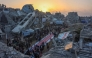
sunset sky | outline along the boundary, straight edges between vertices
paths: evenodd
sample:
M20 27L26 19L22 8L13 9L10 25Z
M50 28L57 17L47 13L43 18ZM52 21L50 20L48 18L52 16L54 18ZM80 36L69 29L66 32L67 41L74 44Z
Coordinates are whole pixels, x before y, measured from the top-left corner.
M45 11L49 11L53 13L54 12L60 12L66 15L68 12L79 12L77 13L81 16L90 16L91 15L92 17L92 0L0 0L0 3L3 4L7 5L7 7L20 8L22 8L23 5L28 4L33 4L34 8L37 9L38 9L45 12Z

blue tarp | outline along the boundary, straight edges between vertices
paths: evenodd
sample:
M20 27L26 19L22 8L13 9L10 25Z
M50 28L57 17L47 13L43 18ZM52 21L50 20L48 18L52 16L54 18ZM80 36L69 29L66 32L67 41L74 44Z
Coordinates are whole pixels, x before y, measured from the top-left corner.
M88 20L81 20L81 23L88 23Z

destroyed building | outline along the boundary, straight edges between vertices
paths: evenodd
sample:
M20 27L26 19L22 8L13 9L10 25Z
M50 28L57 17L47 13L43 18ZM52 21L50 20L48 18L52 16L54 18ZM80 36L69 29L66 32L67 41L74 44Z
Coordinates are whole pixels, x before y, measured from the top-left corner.
M50 12L46 12L47 15L51 15L51 13Z
M89 24L84 26L84 27L81 31L80 36L80 40L83 39L81 40L86 39L92 39L91 36L92 38L92 24L90 22Z
M86 25L92 21L92 17L91 16L89 17L79 17L80 22Z
M55 13L54 17L59 20L63 20L65 17L63 14L59 13Z
M78 12L69 12L65 19L66 24L69 25L70 25L74 24L79 23L79 17L77 13Z
M24 52L32 46L32 45L36 45L33 43L33 44L31 43L30 42L35 40L36 38L36 42L40 36L40 40L35 44L40 43L41 37L43 42L43 39L48 40L47 42L53 41L54 42L50 45L54 46L49 48L51 48L48 52L46 51L48 53L43 54L42 58L53 58L51 57L56 58L62 58L60 57L67 58L71 58L80 57L86 54L88 55L86 56L92 56L92 53L90 51L92 51L92 43L89 43L92 42L91 38L92 36L92 24L89 24L89 22L92 22L92 17L79 17L77 13L78 12L69 12L67 16L65 17L63 14L59 13L55 13L55 15L54 15L49 12L47 12L45 13L36 9L35 11L34 8L32 5L33 4L27 4L22 7L22 9L7 8L6 5L2 4L2 6L0 3L0 38L2 41L1 36L3 39L2 35L4 35L4 40L7 39L8 38L12 41L17 39L18 42L19 40L18 44L20 44L21 41L23 46L24 44L25 49L23 50ZM2 56L7 55L7 57L12 57L21 58L26 57L26 56L20 53L21 51L20 52L16 51L17 49L15 48L15 49L11 47L8 47L4 44L0 42L1 46L0 44L0 57L4 57ZM78 51L77 51L74 53L72 53L72 51L69 51L64 49L67 44L71 44L67 47L72 47L73 51L74 52L78 47ZM87 24L83 24L82 25L83 21L83 20L87 20ZM76 34L78 35L76 36L78 41L75 42L74 39ZM83 40L86 40L84 39L89 39L91 40L87 40L83 42ZM87 50L83 49L84 47L88 48ZM12 42L12 46L15 47L15 43L14 45ZM62 40L62 38L67 38L64 40ZM71 37L66 37L69 35ZM17 45L16 45L17 48L19 46ZM1 49L1 48L5 48L6 49ZM88 42L87 44L84 43ZM80 38L80 39L78 38L79 36ZM69 33L71 32L72 34ZM85 25L86 25L85 27L84 25ZM83 25L84 27L83 29ZM31 46L29 45L31 44ZM73 47L71 46L75 46ZM21 46L20 48L22 48ZM49 40L50 39L52 40ZM30 46L27 46L28 45ZM25 47L26 46L28 47ZM89 49L89 52L88 50ZM85 51L87 52L84 52Z
M80 33L79 46L81 50L79 52L79 56L85 58L91 58L92 57L92 53L89 51L92 51L92 23L88 23L90 24L85 25L83 29L82 29Z

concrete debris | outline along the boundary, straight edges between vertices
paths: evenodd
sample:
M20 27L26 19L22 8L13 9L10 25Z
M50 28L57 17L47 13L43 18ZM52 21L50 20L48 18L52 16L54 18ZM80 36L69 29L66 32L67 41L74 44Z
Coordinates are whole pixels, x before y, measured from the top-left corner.
M88 23L90 24L85 25L83 29L81 30L80 37L87 38L91 38L92 34L92 23Z
M0 57L3 58L25 58L34 57L34 58L38 57L45 58L77 58L92 58L92 25L92 16L86 17L84 17L78 16L77 12L69 12L67 16L65 16L59 12L55 13L56 14L52 14L49 12L45 12L47 13L38 10L37 8L36 11L32 5L33 4L27 4L22 7L22 9L17 9L5 7L7 6L3 4L0 4ZM39 46L37 46L38 44L39 42ZM27 54L28 55L30 56L26 56ZM26 55L24 55L25 53Z
M60 57L65 58L75 58L74 54L72 54L69 52L63 49L63 47L57 47L50 49L49 52L48 52L44 54L43 55L41 58L62 58Z
M72 31L77 31L79 34L82 29L83 29L84 25L85 24L80 23L76 23L74 24L73 24L69 26L68 27L68 28L61 30L61 32ZM64 27L67 27L66 23L65 25L64 23Z
M30 23L32 23L30 25L30 27L35 20L34 17L35 17L35 12L31 13L29 13L17 26L11 31L15 33L20 33L21 31L22 30L26 28L29 24ZM33 21L32 22L31 22L29 21ZM34 19L34 20L33 20L33 19Z
M92 17L79 17L80 22L86 25L87 24L91 22L92 22Z
M88 23L90 24L85 25L83 29L81 30L80 35L80 47L82 50L83 46L83 41L87 39L92 39L92 23Z
M29 58L29 56L25 55L24 55L21 53L17 51L12 47L9 47L5 44L1 42L0 43L0 57L3 58Z

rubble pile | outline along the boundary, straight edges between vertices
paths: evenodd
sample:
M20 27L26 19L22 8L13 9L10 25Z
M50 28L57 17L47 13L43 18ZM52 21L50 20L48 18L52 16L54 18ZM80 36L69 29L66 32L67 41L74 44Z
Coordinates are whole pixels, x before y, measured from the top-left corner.
M70 26L67 26L69 27L63 30L60 31L62 32L69 31L81 31L83 29L84 25L85 24L79 23L75 23L77 24L74 24ZM79 33L80 33L81 32L79 32Z
M79 45L79 51L77 51L78 53L78 57L83 58L91 58L92 57L92 53L89 51L92 51L92 42L91 44L92 40L92 37L91 39L92 35L92 31L91 33L92 29L92 24L90 23L86 25L85 25L81 31L80 32L80 36L78 44L79 42L78 47ZM76 46L76 45L75 44L75 46Z
M3 4L2 5L0 4L0 56L2 58L29 58L30 55L31 57L36 57L36 56L39 56L40 57L40 53L42 56L41 58L89 58L89 57L92 58L92 52L89 52L92 51L92 17L80 17L80 16L78 16L77 12L70 12L68 14L66 17L63 14L60 13L56 13L54 15L49 12L47 12L45 13L36 9L35 11L33 6L32 6L32 4L27 4L22 7L22 9L7 8L6 5ZM44 47L47 46L47 49L49 50L48 52L45 53L43 52L45 50L44 48L40 49L43 46ZM29 55L29 56L26 56L23 54L22 53L24 53L26 54ZM34 56L36 54L36 52L38 53L36 56ZM6 44L3 44L7 42L7 47ZM39 43L39 46L36 45ZM42 43L43 45L42 46L40 45ZM49 46L51 49L49 50ZM34 45L35 49L33 48ZM6 42L4 42L4 39ZM2 40L4 43L2 43ZM52 44L51 42L53 42ZM10 46L9 48L8 46ZM65 47L67 48L65 49ZM20 51L19 53L18 51ZM22 52L21 54L20 52ZM43 53L43 56L42 53ZM49 44L50 43L50 45Z
M1 42L0 43L0 58L29 58L29 56L23 54L17 51L12 47L9 47L5 44Z
M90 38L92 37L92 24L90 22L88 25L84 26L85 27L81 30L80 37L87 38L85 37Z
M90 17L79 17L80 22L86 25L87 24L91 22L92 18Z
M6 7L6 5L3 4L1 4L0 8L1 10L0 10L0 24L2 26L1 28L5 33L11 33L11 30L21 21L21 19L23 19L25 15L27 14L22 11L20 9L8 8L8 7ZM10 26L7 28L7 26ZM6 9L8 9L6 10ZM3 5L4 5L4 6ZM5 7L4 7L5 6ZM9 28L10 27L10 28Z
M79 52L79 55L77 55L81 58L92 58L92 51L91 53L92 49L92 42L87 42L89 43L85 43L84 42L83 47Z
M60 47L55 47L49 50L50 51L44 54L43 55L41 58L62 58L60 57L65 58L75 58L75 55L65 50L64 50L62 46L58 46Z

